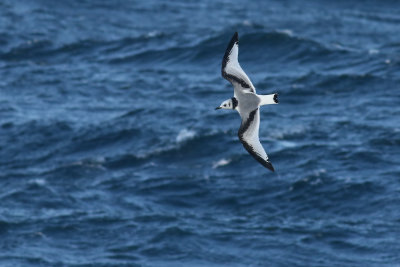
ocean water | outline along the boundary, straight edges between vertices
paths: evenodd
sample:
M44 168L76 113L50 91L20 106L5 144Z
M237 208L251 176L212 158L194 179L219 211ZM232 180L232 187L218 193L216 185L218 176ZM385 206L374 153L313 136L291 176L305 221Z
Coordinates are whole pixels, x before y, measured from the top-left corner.
M0 266L400 266L400 7L398 1L210 1L98 1L2 0L0 8ZM240 62L260 94L279 93L280 104L261 107L260 138L277 172L270 172L249 156L236 137L241 118L235 111L215 111L215 107L234 94L231 85L220 76L220 65L226 47L235 30L240 34Z

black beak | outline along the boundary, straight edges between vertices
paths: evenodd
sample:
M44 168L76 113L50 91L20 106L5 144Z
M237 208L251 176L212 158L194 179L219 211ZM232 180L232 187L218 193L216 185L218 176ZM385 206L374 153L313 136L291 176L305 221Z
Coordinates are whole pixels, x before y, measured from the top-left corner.
M214 109L216 110L221 109L221 107L217 107L217 108Z

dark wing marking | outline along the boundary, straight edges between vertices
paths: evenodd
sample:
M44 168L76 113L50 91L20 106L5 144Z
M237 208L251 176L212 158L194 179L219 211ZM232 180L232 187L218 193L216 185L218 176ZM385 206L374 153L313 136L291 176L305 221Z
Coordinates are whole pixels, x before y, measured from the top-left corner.
M249 113L248 119L243 120L238 132L239 139L243 145L246 150L260 163L265 167L274 172L274 168L268 159L268 157L264 149L259 140L258 131L259 133L259 125L260 119L259 110L258 108Z
M236 32L229 43L223 58L221 72L223 77L233 84L235 89L236 89L248 92L255 93L256 91L253 85L250 80L246 74L242 69L238 61L238 33Z

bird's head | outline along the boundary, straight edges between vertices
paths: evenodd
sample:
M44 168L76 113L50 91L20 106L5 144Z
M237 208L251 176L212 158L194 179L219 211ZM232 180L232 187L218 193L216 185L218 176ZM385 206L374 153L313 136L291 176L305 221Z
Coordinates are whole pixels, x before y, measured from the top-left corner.
M238 102L234 96L233 98L231 98L222 102L220 106L215 109L235 109L237 107L238 103Z

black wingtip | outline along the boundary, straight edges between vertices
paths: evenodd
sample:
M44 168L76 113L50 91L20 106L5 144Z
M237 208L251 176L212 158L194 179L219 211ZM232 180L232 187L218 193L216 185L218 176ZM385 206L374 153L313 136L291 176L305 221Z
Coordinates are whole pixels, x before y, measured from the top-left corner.
M235 32L232 38L232 40L235 40L233 41L238 42L238 32Z
M275 93L273 99L275 103L279 103L278 99L278 95L279 94Z
M222 61L222 66L221 71L223 78L224 76L224 68L225 68L231 51L233 46L237 43L238 43L238 34L239 33L235 32L229 43L227 47Z
M238 43L238 32L235 32L230 41L228 45L226 53L227 52L229 52L232 48L235 43Z
M263 163L264 166L273 172L275 171L273 165L272 166L271 162L267 161Z

